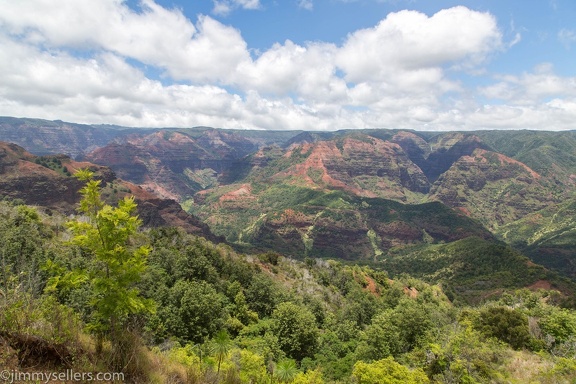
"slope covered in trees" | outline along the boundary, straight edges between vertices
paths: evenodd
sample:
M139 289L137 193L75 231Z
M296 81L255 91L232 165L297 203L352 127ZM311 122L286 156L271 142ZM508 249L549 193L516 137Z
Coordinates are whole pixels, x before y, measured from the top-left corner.
M109 127L106 132L116 138L116 155L133 155L118 170L123 172L142 162L141 187L119 180L108 168L77 162L65 156L33 156L16 145L0 144L0 191L5 201L0 204L0 367L25 371L120 371L128 382L264 383L501 382L572 382L576 379L573 262L575 258L573 210L576 167L573 156L574 133L494 132L428 134L387 130L322 133L233 132L202 128L186 131L116 131ZM156 199L146 188L175 196L235 245L215 244L198 234L217 240L202 223L184 214L176 202ZM73 211L82 183L69 175L84 165L100 172L101 186L88 183L82 205ZM82 152L94 145L106 145L104 136L85 141L84 133L98 135L98 127L66 126L74 135L74 150ZM37 121L26 121L25 136L34 137ZM0 132L10 132L9 121L0 119ZM108 145L94 153L107 160ZM181 197L173 182L190 189ZM39 130L45 133L61 124L56 122ZM49 142L62 146L61 134ZM122 152L128 146L138 147L136 152ZM136 207L146 228L134 216ZM562 279L552 268L570 277ZM122 200L133 193L137 200Z
M126 382L301 383L466 382L568 382L575 379L576 312L561 307L562 293L552 290L507 290L478 306L455 305L444 293L442 288L408 276L391 278L385 271L318 259L294 260L272 253L245 255L171 227L134 231L138 224L127 201L116 208L99 202L95 185L89 184L81 207L85 216L71 219L65 227L62 218L22 205L0 204L1 291L0 304L0 363L6 368L21 371L43 370L56 372L70 367L78 371L122 371ZM108 280L123 260L138 268L138 276L130 275L135 269L126 265L121 270L128 275L115 278L119 291L99 290L115 282ZM103 311L110 311L115 323L101 323ZM138 254L140 258L135 266L130 260ZM143 301L150 310L141 311Z

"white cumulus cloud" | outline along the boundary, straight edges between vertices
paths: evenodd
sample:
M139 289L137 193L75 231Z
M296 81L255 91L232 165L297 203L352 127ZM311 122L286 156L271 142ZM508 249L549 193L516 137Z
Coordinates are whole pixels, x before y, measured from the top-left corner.
M314 7L313 1L311 0L298 0L297 2L297 6L300 8L310 11L312 11Z
M200 15L194 20L187 18L181 10L166 8L151 0L142 0L137 10L121 0L58 0L58 7L50 0L0 0L0 114L67 120L86 123L108 123L135 126L182 126L207 125L221 127L275 129L330 129L376 127L428 129L531 128L538 124L555 129L568 129L576 119L576 79L557 76L551 66L543 65L528 73L496 76L491 84L474 89L466 88L454 74L482 72L484 63L507 48L494 16L460 6L443 10L430 16L414 11L402 11L390 14L373 27L350 32L342 43L316 41L300 44L287 40L256 54L251 52L240 31L208 15ZM225 13L235 9L261 9L259 0L216 0L214 13ZM497 102L492 105L479 103L477 95ZM571 32L567 30L558 36L571 42ZM312 2L300 0L296 3L305 8L312 7ZM162 76L146 77L150 67Z
M258 9L261 7L259 0L213 0L214 6L212 13L219 15L227 15L234 10L238 8L245 9L253 10Z
M576 77L569 78L557 76L553 71L553 66L547 62L535 67L533 72L516 75L497 76L498 82L492 85L480 88L480 92L487 98L504 100L508 102L512 102L519 105L537 105L550 100L547 99L558 97L576 97Z

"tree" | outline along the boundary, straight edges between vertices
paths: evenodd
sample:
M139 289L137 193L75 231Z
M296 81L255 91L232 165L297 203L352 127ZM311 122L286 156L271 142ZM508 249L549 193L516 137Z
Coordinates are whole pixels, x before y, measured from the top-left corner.
M419 303L412 299L404 298L400 302L396 308L384 310L378 314L372 319L372 323L366 327L365 336L365 341L368 346L366 358L375 359L381 359L390 355L397 356L410 351L417 345L420 340L432 326L429 309L426 305Z
M191 281L179 280L173 287L169 289L166 300L158 310L158 314L164 323L168 332L172 335L187 341L191 341L195 343L202 343L208 338L213 336L223 326L225 315L222 296L215 290L213 286L203 281Z
M267 376L266 366L264 362L264 357L261 355L250 351L246 349L237 349L232 352L231 360L236 363L239 370L240 379L242 383L268 383Z
M101 198L100 189L100 180L95 180L91 171L82 169L74 176L87 183L80 191L82 197L78 210L86 216L67 222L68 227L73 235L71 243L80 247L83 252L91 258L88 269L83 271L92 291L91 302L94 309L88 328L97 335L97 350L101 352L103 337L109 337L114 347L121 351L121 334L129 315L154 310L154 303L140 296L136 285L147 268L147 256L150 248L146 245L134 246L132 240L142 222L133 213L137 206L132 196L119 201L117 208L104 203ZM57 288L60 276L54 276L48 283L48 290Z
M310 370L305 373L301 372L297 374L291 384L324 384L325 382L322 376L320 369L316 369L314 370Z
M278 305L272 315L274 322L272 328L273 332L278 337L280 348L289 356L299 361L306 357L311 357L315 351L317 346L319 334L314 315L308 308L289 302L285 302Z
M531 338L528 326L528 320L527 316L519 311L504 307L489 307L480 311L476 326L479 331L483 333L486 337L494 337L509 344L513 349L521 349L529 345Z
M258 314L255 312L250 310L246 302L245 296L243 292L239 291L234 298L234 303L233 312L235 316L243 325L247 325L258 320Z
M39 267L45 256L45 246L41 229L41 222L38 213L34 208L23 205L20 205L14 208L10 208L0 219L0 296L7 300L11 290L17 290L27 291L35 295L41 292L41 287L44 283L39 275Z
M296 376L298 372L295 362L292 360L283 360L276 365L273 375L282 383L289 382L293 380Z
M216 335L212 341L211 348L212 353L216 355L218 361L217 372L220 372L221 363L224 357L226 357L230 351L233 345L227 332L221 329Z
M257 274L252 279L250 284L244 293L248 304L251 310L257 312L260 317L266 317L271 314L277 302L277 296L278 294L277 289L273 280L266 276L261 274Z
M545 336L545 341L550 352L557 356L572 357L576 357L576 313L567 309L559 308L552 308L550 313L542 318L540 322L540 326Z
M466 308L460 315L460 320L449 323L445 323L443 327L434 330L434 336L418 347L412 354L412 362L423 368L430 378L434 378L435 382L450 383L464 383L497 382L501 379L500 373L501 367L505 366L510 351L504 344L494 338L485 339L481 332L474 328L473 321L468 317L476 315Z
M392 357L390 357L371 363L366 363L362 361L357 362L354 366L353 372L353 376L357 381L358 384L415 384L428 383L429 379L421 369L411 370L395 361Z
M542 319L540 325L545 334L553 336L556 342L564 342L572 338L576 337L576 313L567 309L559 308L552 308L550 313Z

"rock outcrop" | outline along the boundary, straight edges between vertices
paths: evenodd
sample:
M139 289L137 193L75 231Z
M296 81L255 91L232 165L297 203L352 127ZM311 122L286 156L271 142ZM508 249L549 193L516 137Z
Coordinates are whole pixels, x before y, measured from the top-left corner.
M242 157L256 150L255 146L249 141L237 135L213 130L206 130L200 136L195 138L183 133L174 131L160 131L145 135L130 135L91 152L85 158L92 162L108 166L117 173L120 178L138 184L162 197L182 201L190 198L198 191L215 184L219 177L229 177L228 173Z
M144 225L149 227L168 226L179 226L189 233L204 237L216 242L224 240L212 234L207 225L203 223L197 218L185 212L175 200L160 199L155 195L131 183L118 179L114 173L109 168L86 162L78 162L62 155L57 156L39 157L32 155L17 145L0 142L0 196L10 199L18 199L27 204L44 207L50 210L56 210L67 215L74 213L80 198L79 190L84 184L69 174L81 168L88 168L95 172L96 177L102 181L103 197L108 201L113 203L127 195L134 195L138 204L138 214L143 221Z
M489 228L493 229L501 225L515 221L529 214L558 201L558 197L551 193L546 181L537 173L522 163L501 154L477 148L470 156L462 156L436 181L431 190L431 198L439 200L452 208L459 209L471 216L479 219Z
M313 143L294 144L289 147L283 156L287 162L295 163L273 176L277 181L290 177L295 177L306 182L313 187L344 190L359 196L392 198L401 201L409 201L411 193L418 193L425 194L429 188L429 184L424 174L418 166L414 164L399 145L364 135L358 135L325 141L317 141Z

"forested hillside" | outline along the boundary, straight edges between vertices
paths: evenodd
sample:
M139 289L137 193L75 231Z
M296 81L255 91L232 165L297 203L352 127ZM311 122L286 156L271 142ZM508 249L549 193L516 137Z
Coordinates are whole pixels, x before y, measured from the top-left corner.
M102 371L123 372L126 382L145 383L366 383L573 382L576 378L576 314L559 290L515 289L513 283L493 298L475 306L457 305L444 293L443 284L430 284L406 275L391 279L387 272L327 260L307 258L303 263L274 253L240 254L223 244L217 245L173 227L139 230L133 200L127 197L116 208L101 201L99 182L83 172L85 183L79 214L66 220L58 214L8 201L0 203L1 268L0 361L4 368L22 371ZM426 266L414 274L426 274Z
M144 130L1 118L0 134L18 138L40 157L15 144L0 143L0 365L11 372L64 372L120 372L128 383L575 383L576 351L574 198L576 181L575 133L517 132L431 133L391 130L322 132L254 132L200 127L189 130ZM49 154L68 147L69 155Z

